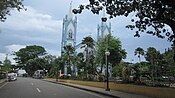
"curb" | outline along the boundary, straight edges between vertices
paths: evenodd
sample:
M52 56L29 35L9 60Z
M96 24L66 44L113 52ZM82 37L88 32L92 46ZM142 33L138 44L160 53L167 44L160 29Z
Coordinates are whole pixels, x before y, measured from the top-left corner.
M49 82L63 85L71 87L76 88L83 90L89 91L95 93L96 93L107 96L114 98L120 98L120 97L113 95L105 93L99 91L87 89L85 88L72 85L71 85L64 83L54 81L44 80L42 81L45 81Z

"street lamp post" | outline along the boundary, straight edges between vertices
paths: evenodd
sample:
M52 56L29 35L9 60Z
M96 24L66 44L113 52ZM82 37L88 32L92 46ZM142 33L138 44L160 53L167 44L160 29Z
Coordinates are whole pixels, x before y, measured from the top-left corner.
M108 66L108 55L110 55L110 53L107 48L105 52L106 60L106 78L107 84L106 91L110 91L109 84L109 79Z

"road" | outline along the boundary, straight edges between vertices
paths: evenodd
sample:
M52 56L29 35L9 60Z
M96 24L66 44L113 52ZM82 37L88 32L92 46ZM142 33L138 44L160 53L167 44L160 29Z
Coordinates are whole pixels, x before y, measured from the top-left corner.
M5 83L4 85L0 87L0 98L106 98L108 97L97 94L89 92L74 88L58 84L56 84L44 81L38 79L26 78L19 77L17 81L13 81Z

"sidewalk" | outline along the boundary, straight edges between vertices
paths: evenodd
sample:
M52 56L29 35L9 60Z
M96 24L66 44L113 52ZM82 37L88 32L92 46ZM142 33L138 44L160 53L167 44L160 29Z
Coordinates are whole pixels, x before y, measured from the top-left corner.
M0 79L0 86L4 84L7 80L8 79Z
M56 80L55 79L51 80L52 79L44 79L44 81L53 82L51 83L56 83L63 85L72 87L88 91L100 94L107 96L109 96L113 98L152 98L150 97L149 97L141 95L128 93L111 90L109 91L105 91L105 89L93 87L80 85L68 83L60 82L58 81L57 83Z

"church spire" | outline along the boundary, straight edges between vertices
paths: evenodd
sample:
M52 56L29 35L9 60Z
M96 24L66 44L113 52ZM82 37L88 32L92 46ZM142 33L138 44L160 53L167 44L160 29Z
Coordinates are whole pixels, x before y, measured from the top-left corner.
M72 7L72 2L71 0L69 11L68 15L68 19L72 19L73 18Z

